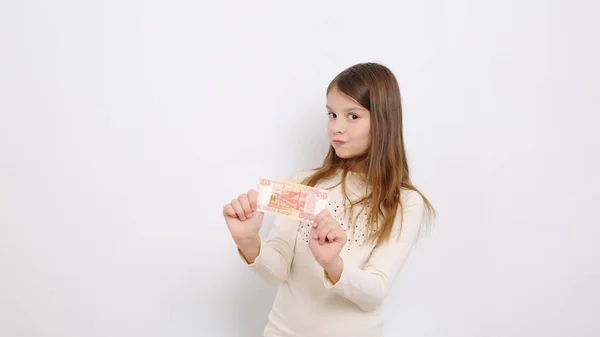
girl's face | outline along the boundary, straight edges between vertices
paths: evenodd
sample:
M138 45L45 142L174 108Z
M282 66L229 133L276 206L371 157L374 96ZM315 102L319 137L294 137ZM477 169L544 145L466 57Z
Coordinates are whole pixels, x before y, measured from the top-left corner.
M338 157L347 159L359 156L365 154L369 147L371 138L370 131L371 127L370 112L355 101L334 88L327 96L327 109L329 117L327 129L330 141Z

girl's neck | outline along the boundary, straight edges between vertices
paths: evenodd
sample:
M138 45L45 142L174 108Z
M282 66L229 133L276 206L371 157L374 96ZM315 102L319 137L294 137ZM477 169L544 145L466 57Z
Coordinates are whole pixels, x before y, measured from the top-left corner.
M366 160L366 156L362 157L354 158L347 160L344 164L344 170L345 170L352 173L359 174L363 174L366 172L367 164Z

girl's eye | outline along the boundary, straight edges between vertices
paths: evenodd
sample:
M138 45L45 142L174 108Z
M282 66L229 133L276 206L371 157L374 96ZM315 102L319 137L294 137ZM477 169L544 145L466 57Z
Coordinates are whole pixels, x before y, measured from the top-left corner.
M329 112L328 115L330 118L336 118L337 117L335 113L331 112Z
M351 114L349 115L350 119L357 119L358 117L358 116L354 114Z

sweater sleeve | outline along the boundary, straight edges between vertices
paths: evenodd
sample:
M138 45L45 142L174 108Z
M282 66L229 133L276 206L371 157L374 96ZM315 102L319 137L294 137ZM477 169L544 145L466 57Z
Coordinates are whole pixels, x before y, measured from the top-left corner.
M380 307L387 295L392 284L407 260L419 234L424 208L424 201L418 193L411 191L404 204L402 212L403 218L401 235L399 239L397 235L400 229L400 217L396 217L390 240L374 248L367 262L362 268L344 263L341 278L334 285L324 272L323 281L325 286L358 305L363 311L371 311Z
M298 231L299 221L276 217L273 226L266 239L261 236L259 253L253 263L248 263L238 247L238 253L243 260L247 263L249 267L268 283L274 285L286 280L289 274L292 260L293 258L296 239L296 235Z
M300 224L300 220L295 220L283 217L275 216L273 226L266 237L260 236L260 244L259 253L253 263L248 263L244 256L239 248L237 249L238 253L244 262L267 283L274 285L286 280L290 272L291 264L294 254L296 239ZM298 182L299 176L299 172L290 178L289 181Z

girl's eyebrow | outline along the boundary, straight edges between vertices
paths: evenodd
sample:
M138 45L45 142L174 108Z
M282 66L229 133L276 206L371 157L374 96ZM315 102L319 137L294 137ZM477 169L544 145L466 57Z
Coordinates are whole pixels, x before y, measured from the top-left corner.
M346 111L365 111L365 109L357 107L352 107L345 110ZM327 105L326 104L326 108L330 110L333 110Z

